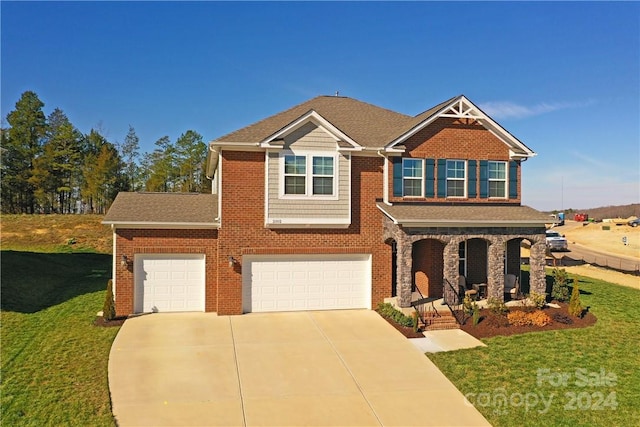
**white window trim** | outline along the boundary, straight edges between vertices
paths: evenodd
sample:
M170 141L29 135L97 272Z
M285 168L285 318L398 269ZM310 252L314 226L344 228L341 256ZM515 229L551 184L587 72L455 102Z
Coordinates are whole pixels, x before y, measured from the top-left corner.
M459 257L459 264L463 262L463 274L466 278L467 274L467 263L468 253L467 240L463 241L458 244L463 244L464 250L464 257ZM458 249L458 256L460 252L458 247ZM460 269L458 265L458 267L458 272Z
M445 197L449 199L463 199L468 198L468 161L461 159L447 159L445 166ZM448 169L449 162L463 162L464 166L464 178L448 178ZM461 196L449 196L448 193L449 181L463 181L463 186L464 194Z
M338 192L339 186L339 157L336 152L300 151L295 151L287 150L279 153L279 199L304 200L338 200L339 196ZM305 156L306 165L305 170L305 194L285 194L285 157L290 155L299 156ZM333 159L333 195L313 195L313 157L329 157Z
M402 198L424 198L425 191L425 187L424 183L425 179L425 159L413 158L407 157L409 158L403 158L401 166L402 170ZM421 165L421 177L404 177L404 167L405 161L410 161L419 161ZM420 195L405 195L405 179L410 180L419 180L420 184Z
M509 166L507 161L489 160L487 164L487 182L488 180L487 189L487 197L493 199L498 199L502 200L508 198L508 194L509 188L508 189L509 175L508 177L509 170ZM500 163L504 164L505 170L505 178L501 179L491 178L490 175L490 165L493 163ZM491 190L490 182L503 182L504 186L504 196L493 196L490 194Z

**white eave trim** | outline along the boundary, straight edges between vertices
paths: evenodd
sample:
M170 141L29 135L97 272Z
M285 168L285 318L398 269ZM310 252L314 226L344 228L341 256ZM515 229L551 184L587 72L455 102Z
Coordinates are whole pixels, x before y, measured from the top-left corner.
M119 221L103 221L101 224L110 225L114 228L129 229L216 229L220 228L220 223L206 222L207 223L195 222L173 222L169 223L165 222Z
M294 131L309 122L313 123L324 128L333 135L337 140L341 140L349 143L356 149L361 149L361 146L333 125L314 110L310 110L310 111L289 124L275 133L269 136L258 144L262 147L267 147L272 148L279 147L279 145L272 145L271 142L282 138L286 135Z
M406 140L430 124L438 118L443 117L466 118L477 120L486 128L502 141L510 147L510 157L514 160L533 157L537 154L535 153L487 115L483 111L470 101L463 95L461 95L421 122L391 142L387 146L388 151L396 145ZM460 114L453 114L448 111L458 104ZM516 151L512 150L516 147Z

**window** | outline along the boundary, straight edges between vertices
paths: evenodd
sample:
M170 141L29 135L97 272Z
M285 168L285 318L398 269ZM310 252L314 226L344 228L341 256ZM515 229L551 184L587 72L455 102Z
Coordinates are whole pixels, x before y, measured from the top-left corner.
M446 167L446 197L465 197L466 195L465 190L466 176L466 162L462 160L447 160Z
M422 196L423 175L422 168L422 159L415 159L405 158L402 163L403 181L403 196L409 196L418 197Z
M313 167L313 183L312 194L317 195L333 195L333 157L312 157Z
M465 241L459 243L459 274L465 276L467 275L466 268L466 262L467 242Z
M488 163L488 171L489 197L504 198L506 197L506 162L490 161Z
M335 158L331 156L315 156L295 155L291 154L284 156L284 195L301 196L334 196L334 191L335 171L334 166Z
M284 161L284 194L291 195L304 195L306 192L306 156L286 155Z

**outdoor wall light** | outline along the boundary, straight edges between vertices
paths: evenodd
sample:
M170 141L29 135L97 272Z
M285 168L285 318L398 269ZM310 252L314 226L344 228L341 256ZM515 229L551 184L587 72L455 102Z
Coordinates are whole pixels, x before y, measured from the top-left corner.
M126 255L123 254L121 257L121 261L120 264L122 268L126 268L128 267L128 263L129 261Z
M236 264L239 262L233 257L231 256L228 257L229 267L231 268Z

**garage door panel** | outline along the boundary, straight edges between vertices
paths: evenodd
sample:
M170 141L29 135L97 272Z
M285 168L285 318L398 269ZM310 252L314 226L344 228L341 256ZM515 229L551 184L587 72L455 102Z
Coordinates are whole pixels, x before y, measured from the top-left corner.
M370 254L350 254L346 255L327 255L247 256L243 257L243 312L304 310L317 310L341 308L370 308L371 282L371 273Z
M141 254L135 256L135 312L170 311L204 311L205 273L205 260L204 255L198 254Z

